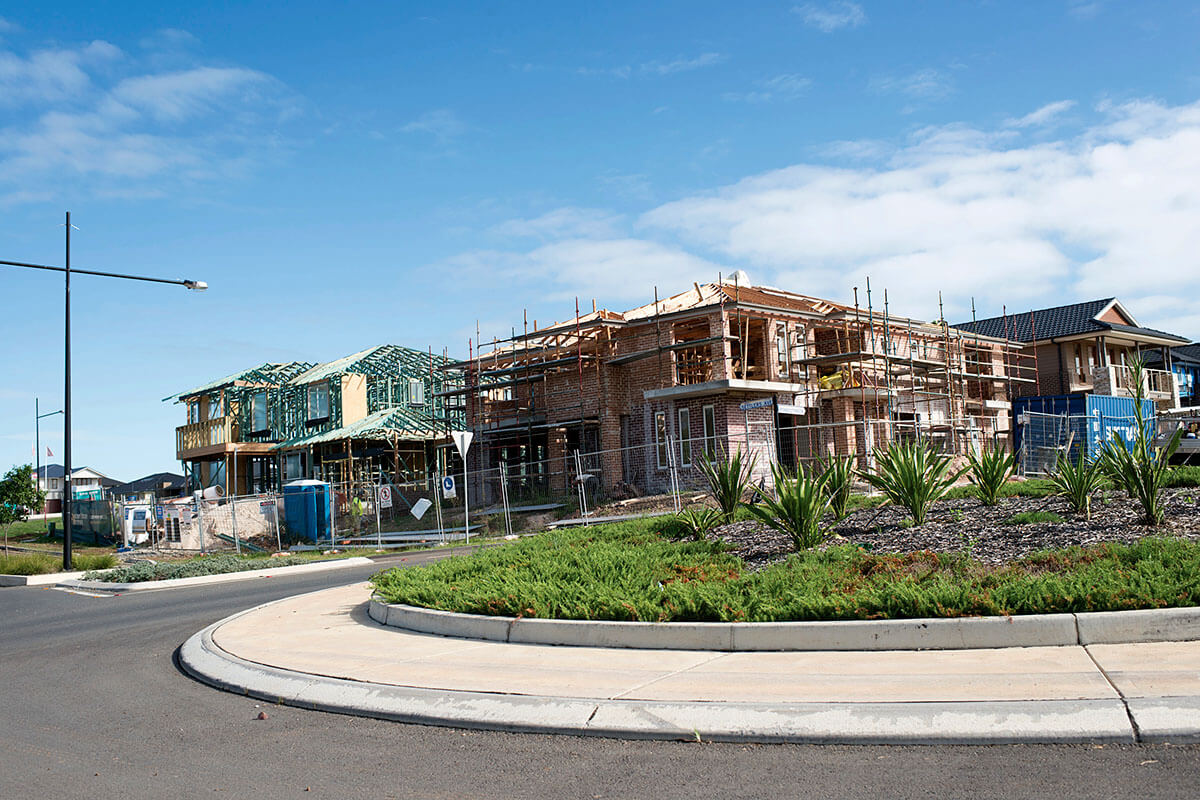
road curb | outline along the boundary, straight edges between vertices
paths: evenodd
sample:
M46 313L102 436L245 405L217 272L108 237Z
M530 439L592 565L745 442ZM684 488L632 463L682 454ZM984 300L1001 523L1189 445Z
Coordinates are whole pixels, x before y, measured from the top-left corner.
M26 575L0 574L0 587L17 586L27 586L50 585L56 584L60 581L70 579L84 575L84 571L61 573L51 573L36 575Z
M738 651L854 651L1000 648L1200 640L1200 607L1130 611L938 619L763 623L674 623L555 620L474 615L382 602L372 595L368 610L371 618L380 624L429 634L515 643L647 649Z
M1137 737L1120 699L976 702L854 703L775 703L645 702L436 690L364 682L291 671L247 661L222 649L213 639L213 632L227 622L264 606L216 622L188 639L179 650L179 666L193 678L223 690L289 706L410 723L477 729L641 739L700 739L705 741L870 744L986 744L1052 742L1135 742Z
M229 573L133 583L116 583L75 579L63 580L55 584L59 587L116 593L122 593L187 587L311 572L318 572L336 569L369 565L375 563L370 559L362 556L342 559Z

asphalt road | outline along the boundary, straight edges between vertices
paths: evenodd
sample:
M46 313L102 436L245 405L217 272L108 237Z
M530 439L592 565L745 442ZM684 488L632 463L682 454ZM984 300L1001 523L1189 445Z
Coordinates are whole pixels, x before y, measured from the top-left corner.
M175 667L174 652L185 639L209 623L240 610L281 597L363 579L372 568L99 598L40 588L0 588L0 798L188 798L210 796L245 798L615 798L802 797L835 798L1194 798L1200 795L1200 746L1025 746L933 747L748 745L672 742L636 742L579 737L475 732L402 724L273 706L209 688L186 677Z

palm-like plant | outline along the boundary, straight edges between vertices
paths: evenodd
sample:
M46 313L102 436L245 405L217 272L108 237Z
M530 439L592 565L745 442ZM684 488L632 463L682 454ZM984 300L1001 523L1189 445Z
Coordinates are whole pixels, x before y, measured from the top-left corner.
M1012 454L996 446L984 447L980 453L969 451L969 478L976 488L981 501L985 506L994 506L998 504L1002 488L1015 471L1015 460Z
M855 473L853 456L830 456L816 464L824 484L825 490L830 499L830 508L837 519L841 519L846 516L848 503L851 495L853 478Z
M723 451L719 451L716 458L711 459L704 453L699 467L708 484L709 493L720 509L725 520L730 521L750 488L752 480L752 472L756 462L754 457L745 462L740 451L732 456L727 456Z
M831 500L827 491L824 476L789 475L785 467L772 463L771 468L777 497L756 487L759 503L748 506L748 510L769 526L785 533L790 537L798 550L811 548L823 541L825 535L821 528L822 517L830 508Z
M1098 459L1090 459L1081 454L1075 462L1070 457L1070 440L1065 451L1060 453L1053 473L1048 477L1056 489L1056 493L1065 497L1074 511L1078 513L1085 513L1090 521L1090 502L1092 495L1104 485L1105 477Z
M705 507L685 509L677 514L677 519L694 539L699 540L705 539L708 533L724 521L724 516L719 510Z
M928 510L934 502L943 497L965 470L952 471L950 457L936 451L929 442L919 441L893 442L885 449L876 450L876 467L874 472L859 472L860 476L871 485L883 492L891 502L908 510L915 526L924 524Z
M1165 517L1162 494L1168 475L1170 459L1179 445L1183 428L1177 428L1163 447L1156 445L1152 421L1147 419L1144 407L1145 391L1143 385L1144 365L1141 359L1135 359L1129 367L1134 388L1135 433L1131 444L1115 433L1103 446L1099 458L1101 468L1112 481L1140 503L1146 523L1160 525Z

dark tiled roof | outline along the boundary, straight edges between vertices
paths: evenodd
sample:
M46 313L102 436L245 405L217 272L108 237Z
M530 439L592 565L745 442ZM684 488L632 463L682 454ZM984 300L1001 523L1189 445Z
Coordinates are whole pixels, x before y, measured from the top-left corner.
M957 324L953 327L997 338L1006 338L1023 342L1033 341L1035 334L1038 340L1108 329L1108 325L1094 320L1095 316L1101 313L1116 298L1106 298L1033 311L1029 311Z
M996 317L958 324L953 326L962 330L999 338L1008 338L1019 342L1041 341L1071 335L1110 332L1146 337L1165 338L1186 343L1186 338L1155 329L1100 321L1094 318L1114 302L1116 298L1101 299Z
M1200 365L1200 343L1192 343L1190 344L1171 348L1172 360L1175 362L1186 362L1192 364ZM1142 354L1148 366L1161 363L1162 359L1161 354L1158 350L1152 350Z
M183 489L185 485L185 476L167 472L163 472L150 475L122 484L117 484L112 487L113 494L122 495L162 490L164 483L169 484L168 489L178 491Z

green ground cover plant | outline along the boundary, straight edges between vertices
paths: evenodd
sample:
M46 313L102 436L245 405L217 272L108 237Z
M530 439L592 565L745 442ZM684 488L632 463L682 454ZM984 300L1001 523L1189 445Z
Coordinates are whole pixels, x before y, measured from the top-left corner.
M853 545L803 551L754 573L715 542L670 542L658 534L654 521L641 521L551 532L507 545L421 567L384 571L371 580L384 601L476 614L522 617L659 621L771 621L945 617L1115 610L1200 605L1200 542L1152 536L1131 545L1113 544L1040 553L1004 566L989 566L958 553L875 554Z
M1057 513L1045 511L1028 511L1015 514L1004 520L1004 524L1009 525L1039 524L1054 523L1061 523L1065 522L1064 518Z
M1168 468L1164 477L1164 487L1171 488L1200 487L1200 466L1180 466Z
M1022 481L1009 481L1002 486L999 493L1001 497L1014 497L1043 498L1055 494L1055 488L1048 479L1029 479ZM944 494L942 499L950 500L970 498L979 498L979 493L976 485L957 486L950 489Z
M311 556L297 555L271 558L263 556L255 557L243 557L230 554L217 554L180 561L153 563L149 561L137 562L121 568L104 571L92 571L83 576L85 580L119 583L128 583L220 574L308 563L318 559Z

